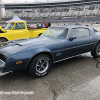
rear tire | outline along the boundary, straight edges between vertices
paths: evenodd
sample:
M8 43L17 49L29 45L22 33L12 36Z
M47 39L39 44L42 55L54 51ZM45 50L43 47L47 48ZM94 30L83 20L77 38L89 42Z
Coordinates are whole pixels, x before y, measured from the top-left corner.
M42 54L38 55L31 61L29 65L28 70L32 76L37 77L42 77L49 73L50 70L52 66L52 61L50 57L46 54Z
M91 55L95 58L96 58L100 57L100 42L98 43L97 44L91 53Z

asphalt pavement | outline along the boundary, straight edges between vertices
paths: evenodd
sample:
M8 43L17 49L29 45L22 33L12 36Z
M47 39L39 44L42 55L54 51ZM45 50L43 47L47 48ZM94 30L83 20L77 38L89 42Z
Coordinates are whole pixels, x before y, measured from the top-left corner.
M30 75L26 70L15 71L12 73L10 73L3 75L0 74L0 100L100 100L100 68L96 68L96 64L98 64L98 67L100 67L99 62L99 60L100 58L96 59L93 59L89 52L80 56L73 58L54 64L49 74L44 77L40 78L35 78ZM30 91L35 93L32 94L25 94L25 92L31 92ZM12 94L14 93L20 93L18 94ZM22 93L23 91L23 94L19 94ZM8 91L8 95L7 93Z

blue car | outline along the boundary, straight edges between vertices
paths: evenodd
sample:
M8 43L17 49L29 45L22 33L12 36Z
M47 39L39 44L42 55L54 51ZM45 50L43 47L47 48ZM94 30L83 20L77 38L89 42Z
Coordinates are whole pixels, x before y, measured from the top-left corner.
M49 73L50 70L53 64L54 63L70 58L74 57L80 54L86 53L87 52L91 52L92 56L95 57L100 57L100 33L94 29L90 27L86 26L72 25L68 26L56 26L48 28L42 35L36 38L25 39L15 40L4 43L0 45L0 70L2 73L17 70L24 69L28 69L29 72L35 77L40 77L44 76Z

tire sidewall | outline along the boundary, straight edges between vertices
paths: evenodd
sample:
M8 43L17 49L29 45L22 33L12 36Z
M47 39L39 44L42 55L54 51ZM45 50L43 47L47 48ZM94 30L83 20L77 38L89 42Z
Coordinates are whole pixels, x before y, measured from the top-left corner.
M97 53L97 50L100 45L100 42L98 42L94 49L93 50L92 52L91 50L91 55L95 58L96 58L100 57L100 54Z
M100 47L100 43L98 43L96 47L96 51L95 49L97 57L100 57L100 54L97 53L98 47Z
M37 56L31 61L31 63L29 67L30 73L35 77L41 77L46 75L46 73L47 75L50 70L52 65L52 61L50 57L48 55L44 54L41 54ZM46 71L42 73L39 73L36 69L36 63L42 58L44 58L48 60L49 65Z
M0 38L0 43L1 43L8 41L4 38Z

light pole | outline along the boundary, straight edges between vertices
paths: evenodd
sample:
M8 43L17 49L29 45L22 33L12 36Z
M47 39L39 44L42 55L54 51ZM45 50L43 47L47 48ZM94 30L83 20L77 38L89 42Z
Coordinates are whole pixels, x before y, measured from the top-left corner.
M2 0L0 0L0 18L3 17L3 11L4 5L2 4Z

